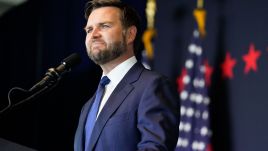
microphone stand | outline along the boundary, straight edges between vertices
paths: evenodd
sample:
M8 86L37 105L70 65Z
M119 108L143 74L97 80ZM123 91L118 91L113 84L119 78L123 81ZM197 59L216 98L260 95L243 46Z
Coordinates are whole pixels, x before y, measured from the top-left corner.
M31 88L28 90L18 87L14 87L8 91L8 104L4 109L0 110L0 115L8 110L10 110L15 107L28 101L33 100L52 89L58 85L60 79L61 79L59 74L58 74L54 68L50 68L45 75L47 76L44 78L39 82ZM21 92L25 95L26 95L26 99L25 97L21 100L16 100L18 101L11 100L11 93L15 91L16 90L17 90ZM11 103L14 102L18 102L14 104Z
M75 53L72 54L63 60L59 66L55 68L49 68L45 75L45 77L31 88L29 90L25 90L21 88L17 87L12 88L8 93L8 105L4 109L0 110L0 115L9 109L10 109L23 103L36 98L42 94L50 90L56 86L63 75L71 71L71 67L75 66L76 65L81 62L81 59L79 55ZM13 105L11 99L10 100L10 95L14 90L18 90L28 95L26 98L19 101Z

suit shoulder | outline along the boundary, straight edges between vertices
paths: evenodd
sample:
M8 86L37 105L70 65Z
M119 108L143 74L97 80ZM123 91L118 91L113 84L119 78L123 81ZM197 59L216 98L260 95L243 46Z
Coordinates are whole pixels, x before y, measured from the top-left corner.
M152 70L144 69L145 70L141 73L141 77L142 76L152 79L151 80L161 79L170 81L169 80L168 77L167 77L160 73Z

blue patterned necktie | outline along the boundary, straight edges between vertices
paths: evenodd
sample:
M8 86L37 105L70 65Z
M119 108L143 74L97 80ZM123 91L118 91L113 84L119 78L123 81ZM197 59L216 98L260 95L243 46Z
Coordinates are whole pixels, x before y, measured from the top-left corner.
M87 151L87 148L89 144L92 131L94 127L98 111L100 103L102 99L104 93L105 87L110 81L110 80L107 76L103 76L98 86L97 93L96 91L96 96L92 106L91 107L90 111L89 111L85 127L85 151Z

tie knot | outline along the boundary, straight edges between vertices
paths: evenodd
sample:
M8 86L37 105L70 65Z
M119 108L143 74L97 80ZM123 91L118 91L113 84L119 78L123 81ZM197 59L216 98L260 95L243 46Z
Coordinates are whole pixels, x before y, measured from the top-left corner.
M106 76L102 77L102 78L100 82L100 85L103 87L105 87L108 83L109 85L110 79Z

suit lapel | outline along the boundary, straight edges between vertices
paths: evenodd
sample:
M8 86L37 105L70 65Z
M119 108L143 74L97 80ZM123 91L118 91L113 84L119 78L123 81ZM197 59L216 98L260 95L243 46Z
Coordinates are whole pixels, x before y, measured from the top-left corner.
M109 119L112 115L119 107L121 105L128 95L134 88L132 84L133 82L137 81L137 80L139 77L144 68L140 63L136 63L125 76L117 86L109 98L103 109L100 114L95 124L90 141L90 147L92 151L104 127Z

